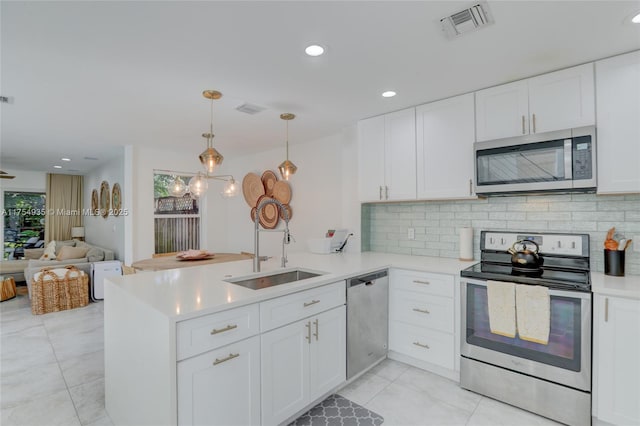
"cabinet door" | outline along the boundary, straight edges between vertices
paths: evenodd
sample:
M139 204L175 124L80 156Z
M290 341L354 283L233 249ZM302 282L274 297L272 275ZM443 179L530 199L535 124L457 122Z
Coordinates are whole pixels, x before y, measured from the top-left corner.
M178 403L178 425L260 425L260 345L259 336L236 343L178 362L177 369Z
M385 120L384 116L380 116L359 121L358 125L359 135L358 143L359 163L358 167L359 173L359 200L364 202L369 201L378 201L382 200L384 185L384 166Z
M597 403L597 416L600 420L614 424L636 425L640 424L640 350L640 300L626 299L614 297L598 296L596 298L596 311L594 345L597 355L594 361L597 378L594 390Z
M595 125L595 97L593 63L587 64L535 77L528 80L529 90L529 111L531 119L530 133L538 133L591 125Z
M346 307L343 305L312 318L312 342L310 346L310 396L312 400L323 395L342 383L346 380Z
M410 108L385 115L385 147L384 151L385 163L384 174L385 178L383 199L390 200L411 200L416 199L416 141L415 108Z
M306 319L271 331L261 335L261 367L262 425L276 425L288 418L304 407L309 401L309 340L311 328L311 319Z
M473 145L474 141L474 94L467 94L420 106L416 109L417 117L418 199L438 198L458 198L472 196L474 165Z
M475 93L476 119L476 141L483 141L524 135L529 133L528 86L526 80L498 86L479 91Z
M640 168L638 164L640 160L640 100L640 50L632 53L611 58L596 63L597 112L598 116L597 130L598 176L597 181L598 193L611 193L640 192Z

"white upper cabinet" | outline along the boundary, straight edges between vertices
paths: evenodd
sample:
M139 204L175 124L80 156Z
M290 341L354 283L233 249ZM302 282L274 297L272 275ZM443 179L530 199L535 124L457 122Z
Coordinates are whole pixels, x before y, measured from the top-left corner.
M415 150L416 146L415 129L415 108L412 108L364 120L358 122L359 134L358 150L359 154L359 199L363 202L395 200L410 200L416 198L416 173Z
M593 63L579 66L535 77L528 80L529 88L529 111L531 118L530 133L539 133L591 125L595 124L595 99Z
M385 191L384 196L386 200L403 200L416 198L416 133L415 108L410 108L385 115Z
M419 199L456 198L461 198L473 196L474 159L473 153L474 133L474 94L471 93L416 107L417 146L417 195Z
M598 194L640 192L640 51L630 53L596 62L597 114Z
M477 92L475 101L476 107L476 136L478 141L490 140L528 134L529 130L528 91L527 81L518 81L512 83L494 87Z
M476 92L476 140L480 141L504 138L586 126L595 124L595 97L593 63L587 64L483 90Z
M359 197L361 201L378 201L382 199L382 190L384 186L385 126L385 116L379 116L359 121L358 125L359 135L358 143L359 163Z

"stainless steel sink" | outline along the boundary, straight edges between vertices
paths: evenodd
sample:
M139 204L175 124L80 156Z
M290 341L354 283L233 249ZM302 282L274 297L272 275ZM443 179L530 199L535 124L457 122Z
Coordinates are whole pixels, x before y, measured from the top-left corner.
M322 273L303 270L294 270L290 271L259 276L257 277L243 278L224 280L227 282L255 290L266 288L278 285L302 280L315 277L322 275Z

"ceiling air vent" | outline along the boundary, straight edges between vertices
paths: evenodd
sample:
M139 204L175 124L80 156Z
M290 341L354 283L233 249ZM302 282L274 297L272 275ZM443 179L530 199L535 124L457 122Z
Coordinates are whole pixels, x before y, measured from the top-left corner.
M465 33L474 31L478 29L494 22L493 18L485 1L481 3L478 3L469 8L463 10L446 17L440 19L445 35L450 39L457 37Z
M254 115L265 110L266 108L251 104L247 103L245 103L235 108L237 109L235 110L252 115Z

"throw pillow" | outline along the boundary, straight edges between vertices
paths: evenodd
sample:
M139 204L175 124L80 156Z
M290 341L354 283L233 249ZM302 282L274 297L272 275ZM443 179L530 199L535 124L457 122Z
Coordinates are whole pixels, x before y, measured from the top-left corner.
M55 250L56 246L56 242L54 241L50 241L46 246L44 252L44 253L40 258L40 260L55 260L56 258L56 254Z
M86 248L80 247L62 246L57 256L57 260L79 259L85 257L85 256L89 250Z
M102 249L95 247L91 247L86 254L87 257L89 262L94 262L103 261L105 257L104 251Z
M24 255L25 259L30 260L36 260L40 259L43 254L45 249L43 248L35 248L33 249L25 249L24 251Z
M92 246L83 241L77 241L75 247L86 247L90 249Z
M65 240L63 241L56 241L56 255L59 255L59 253L62 247L66 246L75 247L76 245L76 241L74 240Z

